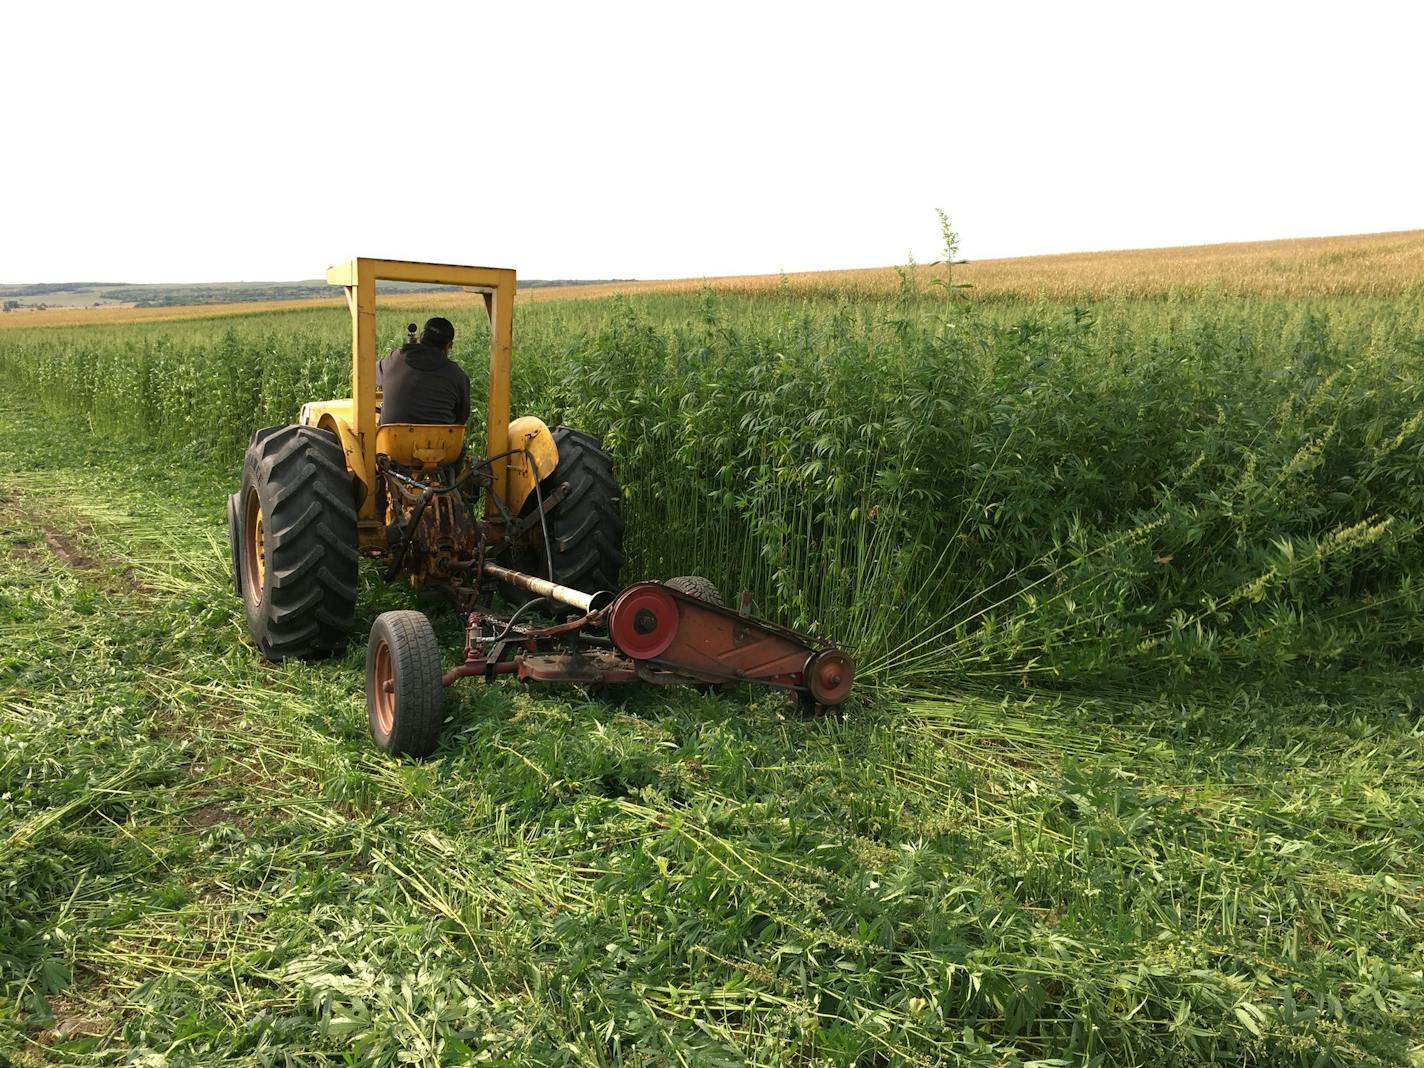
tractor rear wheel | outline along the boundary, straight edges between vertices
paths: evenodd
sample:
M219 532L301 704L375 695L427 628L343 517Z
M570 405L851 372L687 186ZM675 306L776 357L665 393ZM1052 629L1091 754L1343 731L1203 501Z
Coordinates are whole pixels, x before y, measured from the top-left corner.
M547 513L549 552L547 557L540 526L534 526L532 543L520 549L512 565L515 569L547 579L551 556L555 582L585 592L618 591L624 556L622 548L624 525L621 513L621 491L615 476L613 460L592 435L565 427L554 427L553 436L558 452L558 464L540 485L545 498L567 482L570 491ZM506 600L523 601L532 596L526 591L506 588ZM538 506L532 494L525 506L526 515Z
M406 610L381 613L373 625L367 649L366 680L369 730L377 747L392 754L422 757L431 754L438 743L444 720L444 688L442 680L440 647L428 618L420 612Z
M250 634L259 651L268 659L323 657L342 650L353 625L358 586L357 518L352 480L335 434L309 426L283 426L257 431L247 451L236 507L238 574Z
M231 573L234 590L239 598L243 595L242 575L243 565L241 551L242 525L241 518L240 493L230 494L227 500L227 518Z

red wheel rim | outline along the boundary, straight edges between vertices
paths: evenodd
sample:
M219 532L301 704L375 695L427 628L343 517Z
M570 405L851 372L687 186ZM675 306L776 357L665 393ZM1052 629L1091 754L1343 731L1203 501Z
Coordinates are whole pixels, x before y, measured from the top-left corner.
M625 590L609 609L609 634L616 647L627 656L636 660L652 659L663 653L673 641L678 629L679 620L676 600L660 584L646 583Z
M822 705L835 705L841 703L849 694L854 680L855 668L854 660L847 654L838 650L830 649L817 654L812 659L805 673L806 682L815 700Z
M375 651L372 670L372 702L377 726L382 738L388 738L393 730L395 710L394 678L389 646L385 640L381 640Z

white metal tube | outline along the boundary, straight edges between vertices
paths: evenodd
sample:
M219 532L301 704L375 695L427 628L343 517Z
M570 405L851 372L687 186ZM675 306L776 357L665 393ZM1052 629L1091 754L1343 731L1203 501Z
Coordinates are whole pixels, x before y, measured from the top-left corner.
M598 593L586 593L533 576L490 563L483 563L482 568L483 573L533 592L579 609L586 612L590 611L599 597Z

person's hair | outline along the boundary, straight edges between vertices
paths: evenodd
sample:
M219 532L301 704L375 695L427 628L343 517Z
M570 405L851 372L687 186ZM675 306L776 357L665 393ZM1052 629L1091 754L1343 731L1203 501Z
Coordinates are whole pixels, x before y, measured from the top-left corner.
M453 342L455 335L455 330L450 321L442 317L432 317L426 321L420 336L420 343L442 349Z

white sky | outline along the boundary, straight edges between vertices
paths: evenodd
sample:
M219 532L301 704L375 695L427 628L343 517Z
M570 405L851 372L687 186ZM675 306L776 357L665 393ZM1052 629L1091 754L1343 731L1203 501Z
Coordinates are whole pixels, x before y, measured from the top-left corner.
M524 277L667 277L880 265L939 258L936 205L951 212L967 258L1424 228L1424 5L1416 2L968 3L819 2L345 3L63 3L6 4L1 25L0 281L184 281L309 278L354 254L516 267Z

